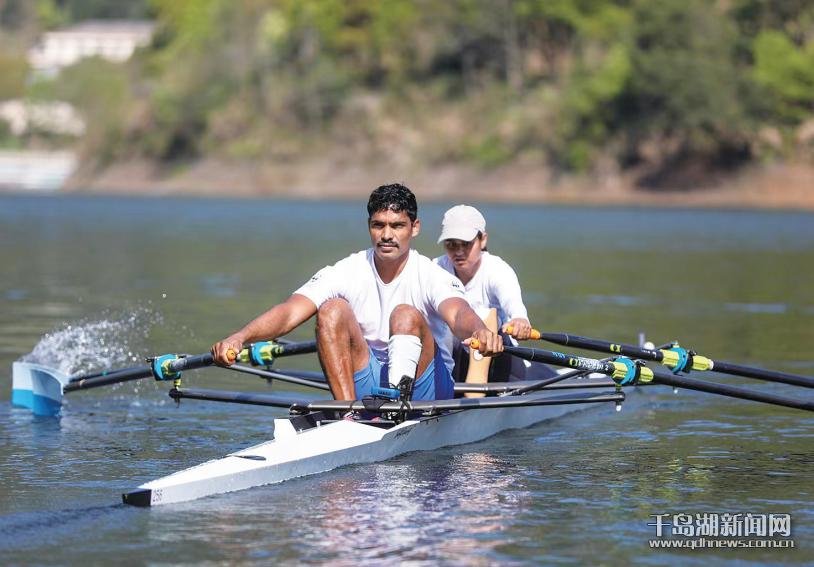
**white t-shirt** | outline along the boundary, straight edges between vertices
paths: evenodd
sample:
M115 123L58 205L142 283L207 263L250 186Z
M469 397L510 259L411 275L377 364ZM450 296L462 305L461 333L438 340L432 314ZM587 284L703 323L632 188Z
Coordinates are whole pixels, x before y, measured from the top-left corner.
M482 317L491 308L496 308L498 317L499 326L515 318L528 319L527 311L522 299L520 284L516 274L509 264L500 258L487 252L482 252L481 263L473 278L465 286L466 298L470 305ZM455 274L454 265L446 254L435 258L434 262L451 274Z
M412 249L402 272L392 281L386 284L381 280L374 264L374 252L372 248L351 255L331 266L326 267L318 272L306 283L294 292L310 299L318 308L328 299L341 298L349 303L362 331L364 337L377 359L387 365L390 315L397 305L404 304L413 306L424 316L437 343L448 369L452 372L453 362L449 345L440 339L451 333L438 311L440 304L448 298L460 298L466 300L461 283L456 277L441 269L428 258Z

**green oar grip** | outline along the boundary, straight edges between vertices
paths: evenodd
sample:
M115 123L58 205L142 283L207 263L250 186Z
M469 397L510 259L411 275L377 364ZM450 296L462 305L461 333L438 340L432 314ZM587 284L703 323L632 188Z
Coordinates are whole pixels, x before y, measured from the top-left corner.
M706 357L695 354L693 354L690 369L698 371L708 371L713 369L713 361ZM670 368L676 368L680 362L680 353L674 350L660 350L663 356L662 363Z
M654 376L652 370L626 357L621 357L616 360L611 362L615 370L611 375L611 378L620 385L627 385L643 383L648 383L652 381Z
M237 357L238 361L242 363L249 363L256 366L267 366L272 364L276 356L280 355L283 351L283 345L270 341L262 341L250 345L242 350Z

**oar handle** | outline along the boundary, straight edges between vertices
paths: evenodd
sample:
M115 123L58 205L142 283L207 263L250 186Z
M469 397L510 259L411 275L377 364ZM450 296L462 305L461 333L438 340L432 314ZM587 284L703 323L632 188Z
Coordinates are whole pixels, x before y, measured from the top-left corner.
M536 329L532 329L530 333L529 340L539 340L541 337L541 333L540 331ZM514 329L512 325L510 325L506 327L506 332L511 335L512 334Z

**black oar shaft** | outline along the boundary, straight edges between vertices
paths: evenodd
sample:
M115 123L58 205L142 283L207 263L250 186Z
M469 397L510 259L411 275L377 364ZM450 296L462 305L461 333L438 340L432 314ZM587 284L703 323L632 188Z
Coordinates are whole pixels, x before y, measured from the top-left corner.
M574 368L581 371L594 372L611 375L616 371L616 367L610 362L605 362L593 359L575 356L542 349L508 346L504 346L504 351L509 354L531 361L538 362L542 362L558 366ZM551 379L556 381L557 376Z
M606 341L562 333L540 333L540 339L557 344L601 352L605 352L659 362L663 361L663 354L657 350L646 349L631 345L619 343L613 343Z
M110 385L123 382L146 378L153 376L151 365L146 365L141 367L135 367L109 373L107 375L95 378L82 379L68 384L63 388L63 392L68 392L88 389ZM173 372L177 372L205 367L213 364L213 358L211 354L207 353L205 354L197 355L180 358L170 363L170 368Z
M540 339L558 344L602 352L608 352L636 358L660 362L664 361L664 353L660 350L653 350L620 343L613 343L606 341L562 333L540 333ZM752 378L770 382L782 383L810 388L814 388L814 378L781 372L746 366L718 360L707 359L712 370L716 372Z
M142 364L139 366L135 366L122 369L110 370L99 371L82 375L78 375L70 378L69 383L77 382L90 379L109 376L110 375L133 370L140 370L144 368Z
M771 382L782 383L810 388L814 388L814 378L774 371L753 367L744 366L723 361L715 360L713 363L713 371L722 373L735 375L767 381Z
M724 384L711 383L684 376L679 377L662 370L653 370L654 376L654 382L676 387L747 400L808 411L814 411L814 401L804 400L749 390Z
M275 356L287 356L292 355L313 353L317 352L317 343L315 339L310 341L307 341L295 343L286 343L281 345L281 349Z
M134 380L146 378L152 376L152 371L150 366L143 366L111 372L104 376L81 379L76 381L72 381L64 386L63 391L65 393L73 391L89 389Z
M69 392L111 385L118 383L146 378L153 376L151 364L119 370L100 372L74 377L63 387L63 392ZM206 367L214 364L213 356L209 353L196 355L184 356L170 363L169 368L172 372L178 372ZM316 348L316 341L312 340L299 343L288 343L280 345L280 351L274 356L287 356L315 352Z

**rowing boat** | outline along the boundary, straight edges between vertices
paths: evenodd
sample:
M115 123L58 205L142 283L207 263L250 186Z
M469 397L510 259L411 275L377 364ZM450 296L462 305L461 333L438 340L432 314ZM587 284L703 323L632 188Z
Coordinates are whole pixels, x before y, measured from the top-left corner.
M563 334L534 334L541 339L611 353L611 357L599 360L535 348L505 346L505 353L528 360L570 368L543 380L525 382L455 384L456 394L479 393L487 396L413 402L404 391L384 388L371 399L313 401L284 395L197 389L181 387L180 371L207 368L215 363L211 354L187 355L168 354L150 358L147 365L70 377L41 364L14 362L12 402L41 415L59 416L64 394L149 377L174 383L169 395L178 402L184 399L247 404L290 409L288 418L274 419L274 439L143 484L122 496L126 505L151 506L179 502L271 484L327 471L346 465L383 461L402 454L476 442L506 430L522 428L594 405L613 403L618 410L625 399L624 387L658 384L814 412L814 401L681 376L691 371L714 371L806 388L814 388L814 378L733 364L705 357L674 344L658 347L625 345ZM328 389L322 374L271 369L275 358L316 351L315 341L300 343L256 343L235 354L237 361L253 365L234 364L228 369L272 380L291 382L324 391ZM646 367L644 361L656 361L669 367L672 372ZM341 418L350 410L365 419L347 420Z
M324 472L347 465L383 461L408 452L429 450L479 441L506 430L524 428L543 421L553 419L600 402L621 402L624 395L591 393L592 389L584 388L557 395L535 392L524 396L522 407L499 407L475 411L455 410L401 422L361 422L336 419L329 412L319 411L274 420L274 439L144 484L123 496L124 503L139 506L152 506L179 502L281 482L295 478ZM597 377L603 387L613 386L613 382ZM535 402L546 405L533 406Z

